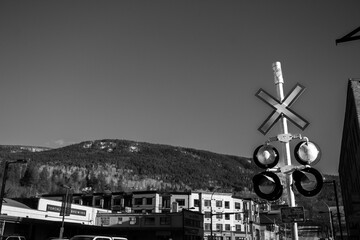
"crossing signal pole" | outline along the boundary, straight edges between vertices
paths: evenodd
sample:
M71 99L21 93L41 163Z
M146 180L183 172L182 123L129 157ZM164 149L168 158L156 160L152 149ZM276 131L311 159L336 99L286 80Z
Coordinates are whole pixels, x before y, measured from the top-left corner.
M285 98L283 88L284 80L283 80L280 61L273 64L275 85L277 89L277 98L273 97L265 91L261 89L255 95L274 109L270 116L263 123L258 130L265 135L277 121L281 120L281 134L271 138L264 144L255 149L253 157L255 164L261 168L266 170L258 174L253 177L253 185L255 193L261 198L271 201L279 199L283 193L283 187L279 178L276 173L284 173L286 178L285 185L288 196L288 203L291 209L296 207L294 191L292 187L295 186L299 193L307 197L313 197L321 191L323 184L323 178L320 172L311 167L319 161L321 156L321 152L318 146L314 143L309 141L308 137L303 137L299 134L293 135L288 132L287 120L289 120L298 127L303 130L307 127L309 123L290 108L292 105L305 89L305 88L298 83L291 92ZM269 144L273 141L278 141L284 143L283 153L285 156L281 168L275 168L280 159L278 150ZM301 139L302 141L296 145L294 154L300 166L293 166L291 160L290 141L294 139ZM298 240L298 234L297 221L293 219L292 226L292 239Z

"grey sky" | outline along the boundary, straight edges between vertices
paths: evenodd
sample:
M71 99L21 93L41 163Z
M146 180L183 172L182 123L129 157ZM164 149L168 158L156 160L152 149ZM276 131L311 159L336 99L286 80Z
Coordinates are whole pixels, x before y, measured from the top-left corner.
M274 96L276 92L273 79L272 62L281 61L285 84L285 95L298 83L308 88L291 108L311 123L304 133L289 122L289 132L301 133L317 143L322 149L322 159L316 168L327 173L337 173L346 96L347 78L360 77L359 58L360 40L335 46L335 39L339 38L360 26L359 1L339 1L331 0L291 2L281 1L212 1L63 1L1 1L0 6L0 129L0 144L5 145L13 144L57 147L86 140L107 139L123 139L187 147L240 156L251 156L255 148L280 132L279 123L264 137L257 129L271 112L271 108L254 96L258 89L262 88Z

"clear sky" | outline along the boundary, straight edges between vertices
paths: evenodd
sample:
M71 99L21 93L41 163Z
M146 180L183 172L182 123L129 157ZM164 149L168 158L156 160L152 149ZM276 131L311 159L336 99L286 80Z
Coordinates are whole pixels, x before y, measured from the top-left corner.
M254 95L261 88L276 97L272 65L274 61L281 61L286 95L298 82L307 88L291 109L311 123L303 132L289 122L289 132L300 133L318 144L322 151L322 160L315 166L324 173L337 174L345 108L347 83L349 78L360 77L360 41L356 41L335 45L336 40L360 26L360 1L341 1L329 0L309 1L214 1L210 0L172 1L117 1L108 0L14 1L0 1L0 145L26 145L50 147L59 147L88 140L109 139L122 139L187 147L232 155L250 157L257 146L263 144L267 139L280 133L279 123L264 137L257 129L273 110ZM290 146L297 145L295 139Z

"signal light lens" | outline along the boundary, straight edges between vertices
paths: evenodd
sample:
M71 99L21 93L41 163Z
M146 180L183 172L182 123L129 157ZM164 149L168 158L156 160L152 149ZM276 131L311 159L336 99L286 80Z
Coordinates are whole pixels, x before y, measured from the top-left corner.
M293 176L294 183L299 193L307 197L311 197L317 195L321 190L323 186L323 177L320 172L313 168L309 167L301 170L297 170L293 172L292 176Z
M279 161L279 154L276 148L270 145L262 145L258 147L257 147L254 152L253 155L253 159L256 165L261 168L263 169L275 167Z
M275 173L271 172L263 172L258 174L253 177L253 185L255 193L261 198L271 201L272 201L276 200L280 198L283 192L283 188L282 186L279 178Z
M321 153L320 149L316 143L308 141L302 141L295 146L294 153L295 157L298 162L303 165L308 165L312 166L319 162L319 161L321 157Z

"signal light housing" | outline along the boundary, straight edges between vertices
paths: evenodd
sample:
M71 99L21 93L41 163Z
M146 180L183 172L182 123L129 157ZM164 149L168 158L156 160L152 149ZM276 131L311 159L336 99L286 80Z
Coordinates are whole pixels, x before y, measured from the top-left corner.
M323 177L321 173L317 170L313 168L309 167L306 168L301 170L295 170L292 175L294 182L294 184L296 188L299 193L306 197L311 197L317 195L321 190L323 186Z
M279 160L279 154L276 148L271 145L265 144L266 145L261 145L255 149L255 150L253 154L253 159L256 165L261 168L263 169L272 168L276 166L278 164Z
M308 165L312 166L319 162L321 157L321 151L317 144L313 142L307 141L301 141L295 146L294 151L294 155L296 159L300 164L304 165Z
M265 199L269 201L273 201L279 199L281 196L283 192L283 187L279 178L275 173L266 171L258 174L254 176L252 180L255 193L261 198Z

